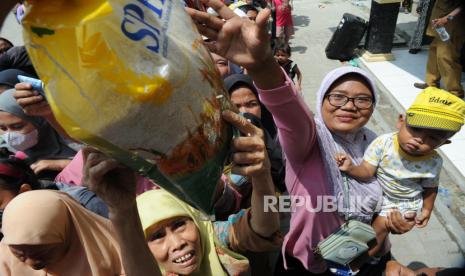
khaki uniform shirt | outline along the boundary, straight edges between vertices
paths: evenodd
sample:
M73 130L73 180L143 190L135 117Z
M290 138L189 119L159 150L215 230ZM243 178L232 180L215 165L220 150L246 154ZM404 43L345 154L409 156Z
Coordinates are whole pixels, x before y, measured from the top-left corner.
M446 24L446 29L452 36L452 32L461 31L461 33L465 34L465 6L461 0L436 0L431 15L430 21L427 30L426 35L435 37L439 35L437 33L432 25L431 20L440 18L446 16L456 8L462 5L462 11L451 21Z

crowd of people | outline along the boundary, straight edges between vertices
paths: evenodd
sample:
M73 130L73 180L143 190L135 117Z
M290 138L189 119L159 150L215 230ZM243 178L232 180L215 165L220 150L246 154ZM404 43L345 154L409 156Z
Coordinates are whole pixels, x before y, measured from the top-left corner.
M406 113L399 116L396 132L378 135L366 127L378 102L378 93L373 79L368 72L356 67L342 66L327 73L316 93L316 108L310 109L302 98L302 73L291 57L290 38L294 35L290 0L246 1L201 0L206 9L185 8L197 26L222 78L231 102L239 113L223 111L222 118L245 135L232 138L230 159L226 164L215 195L215 221L206 220L201 212L98 150L78 143L68 136L56 120L46 98L30 84L18 81L18 75L38 78L24 46L14 46L7 38L0 38L0 129L2 139L0 154L0 275L257 275L383 275L441 275L441 268L415 272L391 259L389 233L403 234L417 227L428 227L438 189L442 160L436 149L449 142L464 124L465 102L449 91L430 86L420 93ZM335 238L339 245L359 239L349 235L342 240L333 234L353 224L349 222L362 223L370 228L374 238L362 245L365 251L344 253L346 261L331 258L323 252L322 243ZM285 197L290 198L291 212L282 210L281 205L273 205L274 212L266 208ZM268 31L270 17L275 17L275 33ZM464 271L458 268L446 275L462 275ZM3 1L0 7L8 7L8 1Z

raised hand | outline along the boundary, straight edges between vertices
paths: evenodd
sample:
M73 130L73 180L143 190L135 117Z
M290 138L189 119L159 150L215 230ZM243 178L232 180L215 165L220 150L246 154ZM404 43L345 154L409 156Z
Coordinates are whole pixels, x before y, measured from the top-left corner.
M69 136L63 128L57 121L48 102L46 100L38 91L33 90L31 84L27 83L19 83L14 86L16 90L14 94L17 104L21 106L25 114L31 116L35 116L42 117L47 120L50 125L63 137L72 140L74 139Z
M259 12L255 22L245 18L241 18L219 0L202 0L202 2L216 11L224 20L204 12L189 8L185 9L192 18L201 34L213 40L206 43L207 47L213 52L230 60L235 63L244 67L249 71L257 70L265 62L270 61L274 61L271 51L267 29L266 30L267 21L271 13L271 9L264 9Z
M270 163L267 154L263 136L263 131L255 126L245 118L230 111L223 112L223 119L224 119L238 129L244 136L234 138L232 145L233 151L232 159L234 164L231 170L233 173L250 177L257 177L270 174Z
M84 167L84 174L83 181L86 186L100 197L108 206L110 213L116 213L121 211L125 211L135 206L136 190L136 180L134 172L117 161L92 148L88 147L83 149Z
M32 90L31 84L27 83L19 83L15 85L16 92L15 90L14 96L17 102L22 108L24 112L28 115L33 116L38 116L47 117L53 115L52 111L48 103L40 93L36 91Z
M232 145L234 153L232 157L234 165L231 169L233 173L247 176L251 178L252 183L251 214L250 225L254 232L264 237L270 237L279 230L279 214L276 212L266 212L264 209L265 204L264 200L265 196L275 196L275 191L270 171L270 164L264 142L264 138L263 131L255 126L245 118L238 115L230 111L226 111L221 115L224 119L235 127L239 129L244 136L234 138Z

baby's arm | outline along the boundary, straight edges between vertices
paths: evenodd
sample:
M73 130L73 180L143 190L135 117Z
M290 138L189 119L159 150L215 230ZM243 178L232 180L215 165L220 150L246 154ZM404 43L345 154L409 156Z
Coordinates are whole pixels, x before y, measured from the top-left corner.
M342 153L336 155L336 161L339 168L342 172L344 172L351 177L359 181L364 182L368 181L375 176L377 168L364 160L359 166L354 165L350 157L346 154L340 154Z
M438 187L434 187L432 188L424 188L423 195L423 205L421 215L416 218L416 225L418 228L422 228L426 226L430 218L432 211L434 207L434 202L437 195L438 189Z

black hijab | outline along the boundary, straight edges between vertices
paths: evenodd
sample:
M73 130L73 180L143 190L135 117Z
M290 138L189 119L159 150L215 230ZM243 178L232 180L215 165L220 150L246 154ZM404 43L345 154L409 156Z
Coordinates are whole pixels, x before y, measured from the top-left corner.
M225 85L230 96L238 87L243 86L250 88L257 98L260 104L261 110L261 119L250 113L245 113L244 116L257 126L264 130L265 142L266 147L271 166L271 173L275 186L283 193L286 189L284 181L285 177L285 164L283 158L282 150L279 142L277 138L277 128L274 122L272 115L260 101L259 99L258 92L251 77L247 75L237 74L233 74L224 79Z
M275 123L271 114L268 110L260 101L257 90L255 86L251 77L247 75L239 74L232 74L224 79L225 85L228 92L231 97L232 92L236 90L240 85L250 88L256 97L260 104L261 110L261 123L263 127L270 135L274 139L277 134L277 129Z
M19 81L17 77L18 75L22 75L28 77L36 78L36 76L19 69L5 69L7 70L0 71L0 85L7 87L9 89L14 88L14 87Z

